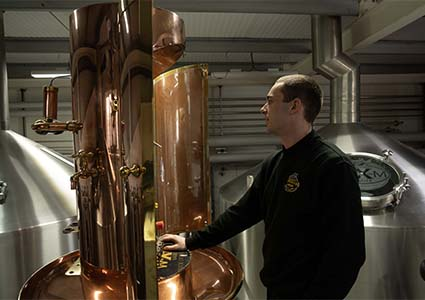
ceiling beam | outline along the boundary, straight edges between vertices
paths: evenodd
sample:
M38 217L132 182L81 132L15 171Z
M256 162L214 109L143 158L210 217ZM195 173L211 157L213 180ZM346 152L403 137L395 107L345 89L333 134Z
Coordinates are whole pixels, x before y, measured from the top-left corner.
M412 64L425 64L425 53L420 54L406 54L408 55L400 54L355 54L351 57L360 64L384 64L389 65Z
M207 52L211 53L216 52L235 52L244 53L248 52L271 53L311 53L311 42L307 39L279 39L235 38L187 38L186 45L186 52Z
M11 53L24 53L28 52L37 53L69 53L70 49L69 38L21 38L15 37L13 38L6 38L5 41L6 48L6 52Z
M425 15L425 0L383 0L360 17L347 29L342 33L342 43L343 51L349 54L353 54L362 49L393 33L407 25L417 20ZM310 55L305 59L293 66L293 70L301 73L308 74L314 73L312 66L312 56Z
M409 61L406 55L404 63L399 63L376 61L372 61L371 59L359 58L365 62L359 65L361 73L374 74L407 73L425 73L425 57L421 56L419 62ZM240 62L236 63L222 62L202 62L208 64L208 68L210 72L229 72L231 69L245 71L266 71L270 69L282 71L291 71L290 64L274 63L255 63L254 67L249 63ZM69 64L63 63L47 63L41 64L33 63L29 64L9 63L7 65L9 78L13 79L20 78L31 78L31 71L69 70ZM175 68L186 65L195 64L200 62L178 62L172 67Z
M8 77L11 78L31 78L31 71L36 71L69 70L69 65L65 63L35 63L27 64L11 63L7 63ZM283 64L279 63L255 63L254 67L251 63L237 62L239 63L215 62L202 62L208 64L208 70L211 72L227 72L232 69L246 71L266 71L270 69L281 69ZM182 67L181 66L199 63L200 62L183 62L185 63L178 62L172 68Z
M210 53L248 53L252 52L267 53L296 53L307 54L311 52L311 44L310 40L302 39L265 39L243 38L186 38L186 48L185 52ZM12 37L6 39L6 51L20 53L28 52L37 53L69 53L69 39L65 38L22 38Z
M367 74L412 74L425 73L425 64L416 64L400 65L402 64L397 65L385 64L361 64L360 67L360 72L362 75Z
M261 53L290 54L307 54L311 53L311 43L309 39L277 39L231 38L189 38L186 39L186 53ZM69 39L65 38L25 38L11 37L6 39L6 52L11 53L69 53ZM384 40L378 41L366 48L356 50L355 53L364 53L371 54L375 53L390 54L420 54L425 53L425 41L403 41Z
M359 12L359 4L357 0L272 0L265 1L259 0L160 0L156 0L154 5L174 11L187 12L217 12L240 13L266 13L307 14L338 15L357 15ZM19 9L28 10L32 10L36 9L43 10L67 10L74 9L92 4L99 3L99 0L0 0L0 9L7 10L15 10ZM103 0L100 2L118 2L115 0Z
M355 53L358 54L366 54L364 53L371 54L425 54L425 41L408 41L410 40L402 41L386 40L382 40L376 42L368 47L356 50Z

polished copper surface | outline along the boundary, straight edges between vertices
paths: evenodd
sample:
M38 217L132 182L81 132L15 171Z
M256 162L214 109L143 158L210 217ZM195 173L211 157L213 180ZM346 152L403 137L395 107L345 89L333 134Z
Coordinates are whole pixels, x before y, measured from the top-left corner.
M184 22L178 15L165 9L155 8L153 11L153 51L154 67L153 65L154 78L173 65L180 57L183 53L185 48L185 39Z
M78 300L84 299L83 290L81 284L80 276L69 276L65 275L66 271L79 259L79 251L74 251L51 262L34 273L26 282L21 289L18 299L24 300L37 299L73 299Z
M159 290L158 288L159 295L158 299L194 299L192 286L191 265L192 257L190 251L172 252L164 251L160 248L157 254L157 269Z
M71 42L73 118L85 123L82 130L74 136L75 162L76 172L71 178L71 186L77 190L77 198L79 211L80 243L82 270L81 281L85 299L133 299L133 282L128 275L129 267L126 244L124 212L120 173L122 165L122 145L121 122L119 108L121 102L120 83L120 65L118 32L117 21L117 4L101 4L75 10L70 19L71 31Z
M124 210L119 169L122 165L121 154L121 135L120 128L121 124L118 106L120 102L119 82L120 78L118 47L117 27L112 25L117 23L117 6L113 4L102 4L85 7L77 10L70 16L71 38L71 52L73 112L73 118L84 124L82 130L74 135L74 144L77 174L72 177L77 191L77 199L79 208L80 226L80 244L82 261L93 266L118 271L125 270L127 266L124 230Z
M207 78L207 68L203 65L193 65L172 70L156 78L154 83L155 95L155 123L156 161L156 182L158 194L157 199L159 210L157 219L165 221L165 231L174 233L200 229L210 222L210 184L207 139L207 99L207 91L208 87Z
M44 119L37 120L33 123L31 127L36 133L41 134L46 134L50 133L59 134L63 133L65 131L77 132L82 128L82 124L74 120L65 122L56 121L57 117L58 88L51 85L43 88L44 110Z
M189 299L206 300L218 299L223 300L231 299L235 296L243 281L243 273L240 265L234 256L222 248L216 247L206 249L193 251L190 269L173 277L158 282L158 295L160 300L169 300L178 299L185 300ZM67 270L72 266L79 256L79 252L75 251L56 260L40 269L29 278L22 289L19 298L24 300L31 299L51 299L74 300L86 299L81 282L80 276L72 276L66 275ZM99 284L105 274L98 277L98 279L93 281L99 289L91 289L94 299L109 299L101 297L109 292L104 288L111 290L116 286L124 285L123 278L114 275L106 277L112 277L110 284ZM117 297L114 299L126 299L125 297ZM191 294L185 291L192 290Z
M75 128L74 141L75 174L71 178L71 188L76 189L79 213L80 254L75 252L60 258L39 270L30 278L21 291L20 299L158 299L229 299L234 296L242 280L240 265L231 254L219 248L193 252L191 263L183 267L168 277L157 278L156 253L156 214L159 206L160 221L165 221L167 232L184 231L203 227L209 220L209 169L207 153L207 71L205 66L190 66L171 71L157 77L155 89L156 94L155 113L153 109L153 78L171 66L182 54L184 47L184 23L176 14L160 9L153 9L150 0L121 0L119 5L114 3L93 5L74 11L70 18L72 107L74 121L66 125L66 129ZM42 133L53 128L57 123L42 119L37 126ZM75 261L81 255L81 274L71 275L69 269L75 267ZM49 108L48 115L53 116L55 111ZM159 177L163 181L155 185Z
M132 283L131 278L129 278L129 273L125 271L116 271L109 269L99 268L85 262L82 262L82 272L80 277L81 281L81 285L85 299L105 300L128 299L134 299Z
M193 296L198 300L202 300L206 299L211 300L224 300L233 299L237 294L242 284L244 278L244 274L241 266L237 259L228 251L220 247L212 247L207 249L200 249L192 252L192 274Z
M137 284L136 295L137 299L154 299L158 297L156 271L155 201L154 196L154 181L153 128L152 93L153 88L152 65L152 2L148 0L139 1L121 0L120 5L119 20L122 69L121 73L120 86L122 97L121 114L123 123L124 157L124 164L123 173L128 173L128 176L123 177L125 186L125 201L127 208L126 222L131 272L133 279Z
M58 92L58 88L55 87L50 85L43 88L44 109L44 117L49 121L51 121L57 119L57 108Z
M75 133L79 131L83 126L80 122L74 120L65 122L53 121L55 120L51 121L45 119L41 119L34 122L31 126L32 130L34 130L36 133L44 135L49 133L60 134L64 132L65 131L70 131Z
M168 10L157 8L153 8L152 13L152 28L151 37L153 43L149 45L144 42L144 37L137 33L139 24L136 16L138 1L125 0L120 2L120 23L122 35L122 47L127 54L137 45L141 45L143 51L150 49L152 45L153 55L153 77L155 77L173 65L180 57L184 53L185 43L184 22L178 15Z

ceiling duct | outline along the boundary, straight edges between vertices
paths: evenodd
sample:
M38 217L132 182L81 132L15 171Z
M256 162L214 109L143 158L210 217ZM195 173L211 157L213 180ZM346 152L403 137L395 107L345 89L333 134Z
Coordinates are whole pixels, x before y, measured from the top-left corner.
M359 122L359 105L360 94L359 83L360 81L358 65L352 59L342 52L341 29L341 17L337 17L319 16L315 15L311 17L313 52L313 69L330 80L330 92L331 104L330 123L350 123Z

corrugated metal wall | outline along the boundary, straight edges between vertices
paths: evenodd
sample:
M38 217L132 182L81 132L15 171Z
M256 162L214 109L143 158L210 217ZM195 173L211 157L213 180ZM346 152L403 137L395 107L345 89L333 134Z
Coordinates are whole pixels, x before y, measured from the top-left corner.
M278 144L277 139L266 133L263 116L259 110L271 85L225 85L221 87L215 86L210 87L209 110L209 136L211 147L210 152L213 162L217 155L242 154L240 161L249 154L260 154L264 155L277 148L272 144ZM378 83L369 82L361 86L361 121L375 129L392 132L425 132L424 123L425 114L424 105L424 84L417 82L404 82L400 83L396 82ZM49 82L39 82L28 85L25 81L13 80L9 85L9 91L12 129L63 154L68 155L72 154L72 136L68 133L60 135L50 135L44 136L35 134L31 129L31 124L41 116L43 105L41 101L42 97L42 85ZM71 93L67 80L57 80L56 84L59 88L59 120L71 120ZM321 85L325 95L322 111L319 115L315 124L316 129L329 123L329 86L325 83ZM226 146L226 139L231 141L232 146Z

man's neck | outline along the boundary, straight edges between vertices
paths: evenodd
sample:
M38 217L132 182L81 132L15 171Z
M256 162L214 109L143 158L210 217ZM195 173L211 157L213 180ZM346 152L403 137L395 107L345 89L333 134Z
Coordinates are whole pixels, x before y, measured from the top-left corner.
M302 139L312 131L312 127L311 124L305 124L302 126L295 126L291 131L289 134L283 135L280 136L281 143L284 147L286 149L290 148Z

